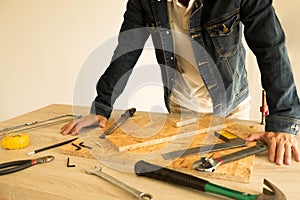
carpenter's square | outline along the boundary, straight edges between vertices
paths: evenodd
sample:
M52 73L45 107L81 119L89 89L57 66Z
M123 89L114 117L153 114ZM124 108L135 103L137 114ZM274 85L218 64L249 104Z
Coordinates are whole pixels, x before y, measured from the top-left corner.
M199 154L204 153L217 151L227 149L245 146L247 145L247 142L241 138L237 136L226 130L223 130L215 132L215 136L225 141L224 143L220 143L209 145L202 146L185 149L166 153L161 155L165 160L169 160L190 155Z
M105 139L106 134L107 135L110 135L112 133L125 122L126 122L128 118L132 117L136 110L135 108L131 108L127 110L121 115L120 119L119 119L112 125L101 135L100 136L101 139Z

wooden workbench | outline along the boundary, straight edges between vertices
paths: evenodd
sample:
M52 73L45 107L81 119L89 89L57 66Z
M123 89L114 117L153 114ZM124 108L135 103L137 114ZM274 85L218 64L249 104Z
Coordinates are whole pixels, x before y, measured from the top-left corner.
M59 133L61 124L48 127L31 131L30 130L31 144L24 149L18 150L8 150L0 149L0 163L16 160L20 160L34 158L49 155L55 156L55 160L49 163L34 166L19 172L7 175L0 176L0 200L13 199L49 199L53 200L60 199L103 199L107 200L128 199L136 199L127 192L95 176L85 174L86 168L92 168L96 165L101 165L104 171L114 177L144 192L153 194L155 200L173 199L171 200L194 199L224 199L224 198L183 187L143 177L138 177L134 174L130 173L126 170L117 170L102 163L94 159L62 154L58 148L45 151L32 156L26 156L30 151L62 141L73 138L72 136L64 136ZM300 164L293 161L291 166L278 166L272 163L267 160L267 153L263 153L255 157L252 178L249 184L206 178L210 182L241 191L257 194L262 192L263 185L262 180L266 178L280 188L286 195L288 200L298 200L300 193L299 189L300 180L298 176L300 169ZM65 114L83 114L88 114L90 108L82 107L77 107L72 110L72 106L64 105L52 105L0 123L0 128L6 127L39 119ZM66 165L68 156L70 159L70 164L74 164L77 166L69 169ZM260 124L249 122L245 122L255 126Z

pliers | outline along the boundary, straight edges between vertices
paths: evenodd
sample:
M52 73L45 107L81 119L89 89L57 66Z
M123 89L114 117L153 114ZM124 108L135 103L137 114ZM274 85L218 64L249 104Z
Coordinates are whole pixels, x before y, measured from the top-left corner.
M21 160L20 160L8 162L0 164L0 176L3 175L19 171L27 168L37 164L43 164L41 163L51 162L56 157L52 156L46 156L35 159Z

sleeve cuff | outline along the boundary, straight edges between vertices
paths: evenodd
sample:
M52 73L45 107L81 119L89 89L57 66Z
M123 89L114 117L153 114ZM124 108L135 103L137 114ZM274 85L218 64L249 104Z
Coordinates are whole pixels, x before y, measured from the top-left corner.
M282 132L291 134L296 135L298 135L300 128L300 120L298 119L280 116L269 116L266 118L266 122L265 131L278 132Z
M112 112L112 108L103 104L93 101L92 105L91 106L90 113L93 114L105 116L108 120Z

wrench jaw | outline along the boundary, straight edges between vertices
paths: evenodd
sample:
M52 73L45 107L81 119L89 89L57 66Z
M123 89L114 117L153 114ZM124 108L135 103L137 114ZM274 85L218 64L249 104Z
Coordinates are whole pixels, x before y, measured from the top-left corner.
M192 168L198 171L205 172L214 172L215 170L221 163L219 160L211 158L203 157L201 159L197 161L192 164Z
M100 173L98 173L102 171L102 168L99 166L95 166L95 168L93 169L86 169L86 173L90 175L95 175L100 176Z
M150 194L146 193L141 192L143 193L140 193L139 198L139 200L152 200L153 198L154 197Z

